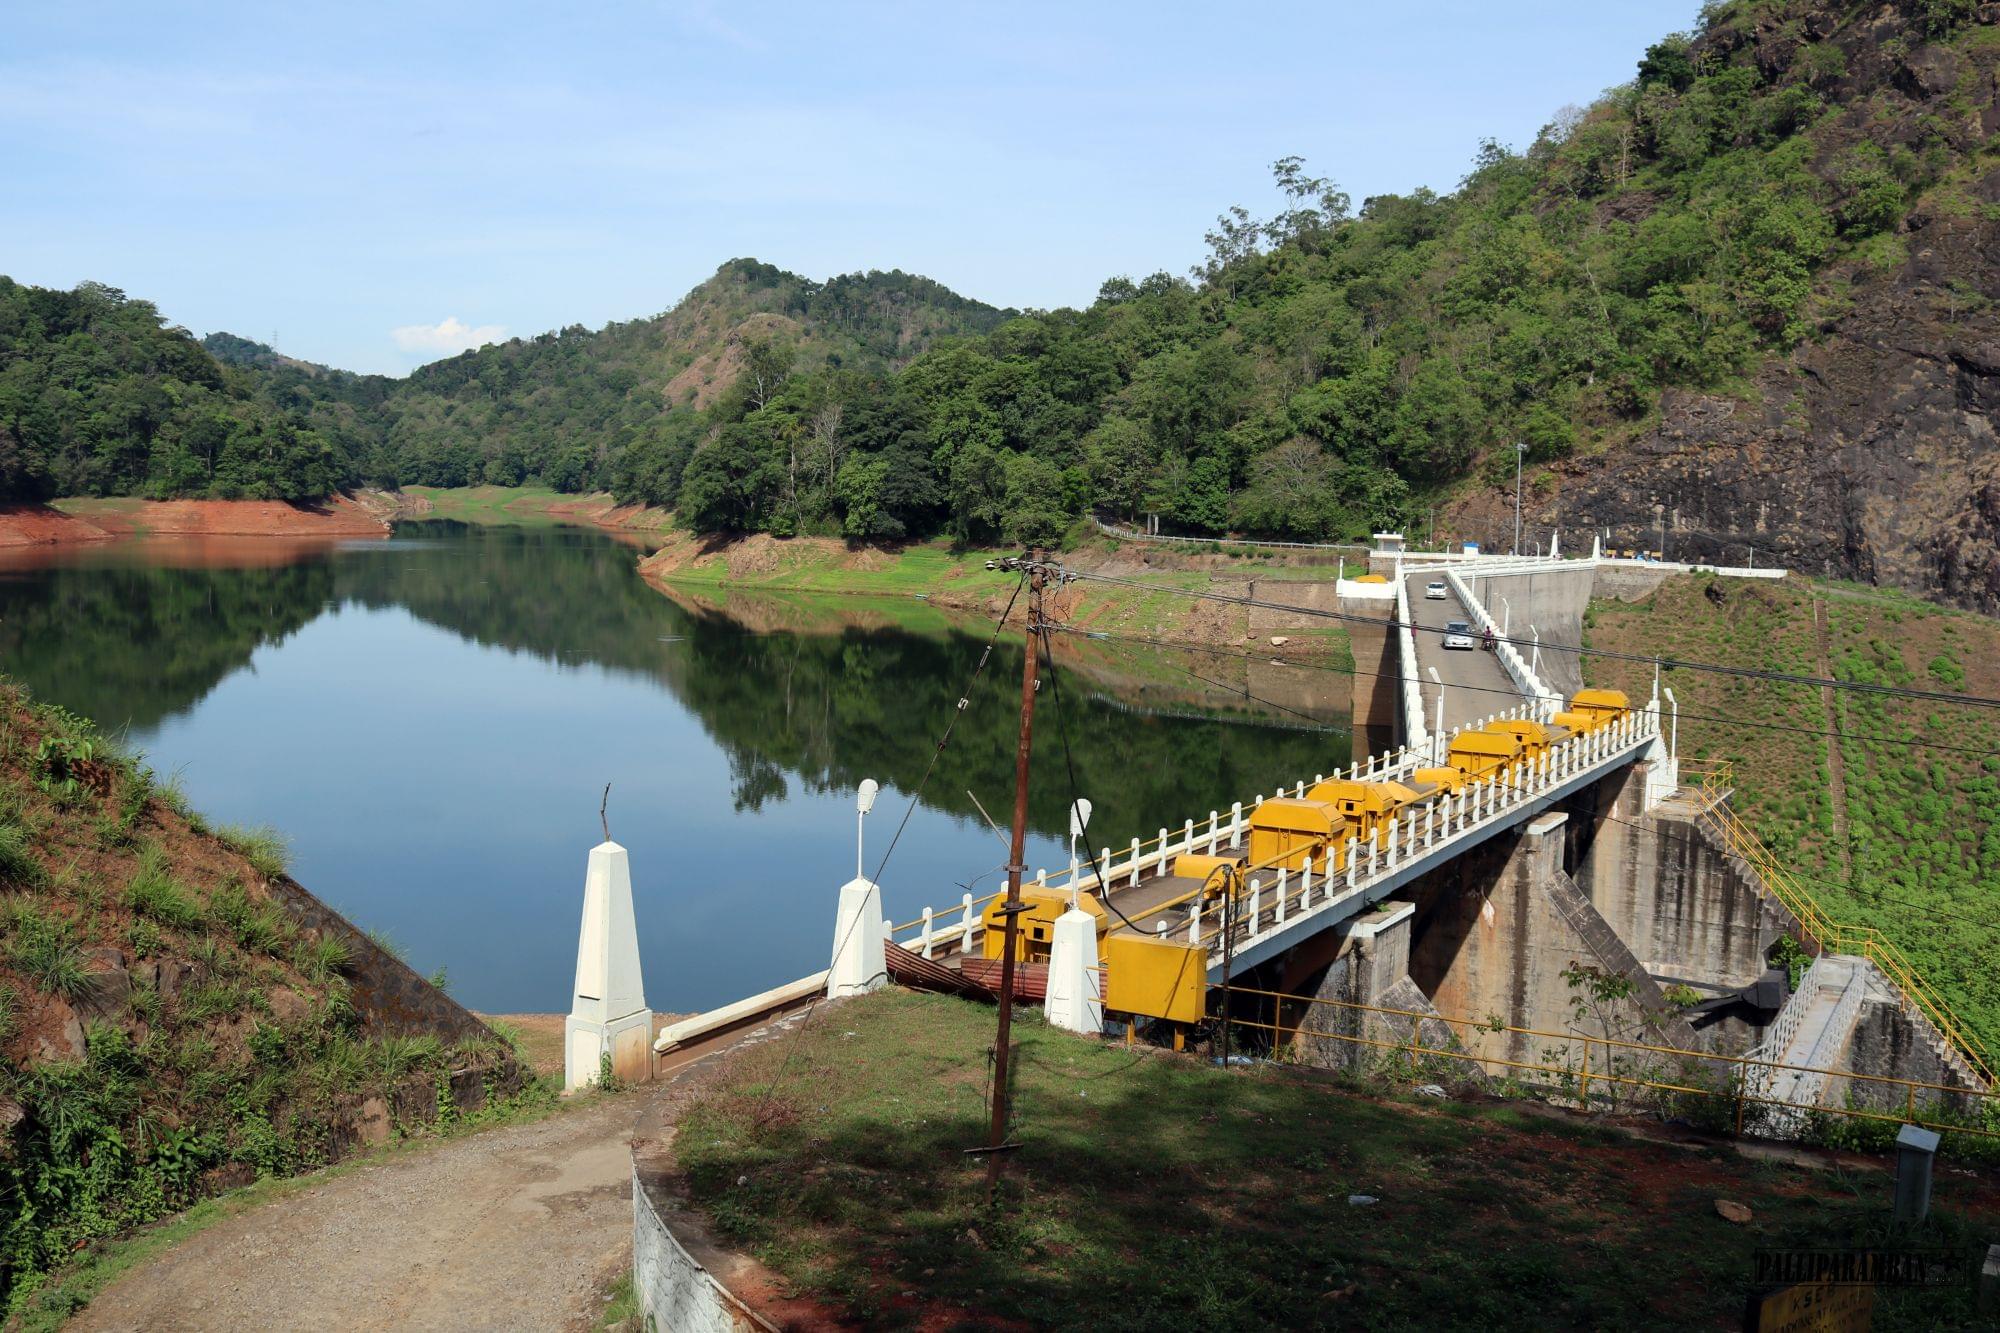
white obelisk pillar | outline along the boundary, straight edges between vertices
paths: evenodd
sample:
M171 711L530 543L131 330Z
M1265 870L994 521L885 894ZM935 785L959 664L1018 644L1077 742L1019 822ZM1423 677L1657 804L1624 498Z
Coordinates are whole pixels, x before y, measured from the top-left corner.
M637 1082L649 1077L652 1014L644 999L627 850L608 840L591 849L588 861L572 1007L565 1023L565 1090L573 1090L597 1083L607 1054L616 1077Z

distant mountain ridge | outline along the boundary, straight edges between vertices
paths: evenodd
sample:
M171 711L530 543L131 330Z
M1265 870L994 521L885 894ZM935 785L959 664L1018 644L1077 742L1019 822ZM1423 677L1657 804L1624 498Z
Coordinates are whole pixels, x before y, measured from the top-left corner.
M373 437L361 446L362 467L372 481L437 485L516 484L533 478L567 491L609 485L612 458L671 411L706 409L729 391L760 348L774 377L825 368L878 375L900 366L946 337L984 335L1015 314L957 294L931 279L896 271L847 274L820 283L748 257L729 261L663 314L587 329L577 325L482 347L424 365L403 378L358 375L285 357L264 344L225 333L210 334L202 343L218 359L259 376L272 400L308 404L311 419L337 418Z

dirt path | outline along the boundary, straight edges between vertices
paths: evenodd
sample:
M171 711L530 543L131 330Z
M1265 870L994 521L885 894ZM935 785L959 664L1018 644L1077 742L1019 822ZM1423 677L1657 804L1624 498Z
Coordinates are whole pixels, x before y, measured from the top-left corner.
M347 1329L556 1329L588 1327L602 1286L628 1262L632 1225L630 1136L648 1093L612 1097L529 1124L482 1132L356 1170L301 1193L219 1222L115 1282L70 1323L77 1330L181 1330L332 1327Z

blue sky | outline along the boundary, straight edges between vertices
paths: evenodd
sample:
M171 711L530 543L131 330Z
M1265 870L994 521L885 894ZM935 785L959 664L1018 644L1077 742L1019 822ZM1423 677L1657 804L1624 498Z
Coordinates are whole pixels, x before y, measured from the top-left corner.
M872 267L918 271L995 305L1085 304L1108 275L1187 270L1214 215L1231 203L1273 211L1267 164L1295 152L1355 196L1455 186L1482 137L1524 147L1555 110L1628 78L1647 44L1694 21L1694 0L1266 4L621 4L103 4L11 5L0 45L0 272L43 286L97 279L151 300L197 334L225 328L316 361L391 374L486 339L658 313L729 258L747 254L814 277Z

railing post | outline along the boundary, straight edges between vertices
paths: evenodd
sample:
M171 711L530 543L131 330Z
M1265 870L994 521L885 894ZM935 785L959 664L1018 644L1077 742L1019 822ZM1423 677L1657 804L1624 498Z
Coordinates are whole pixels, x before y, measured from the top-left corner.
M1231 809L1231 822L1230 831L1232 844L1236 839L1242 827L1242 802L1232 802Z
M1158 843L1161 871L1164 875L1170 869L1169 860L1169 846L1166 828L1162 827L1158 829Z
M1275 914L1276 924L1283 925L1285 918L1285 908L1288 889L1288 871L1282 865L1279 869L1276 890L1276 903Z
M1370 835L1368 839L1369 859L1369 876L1373 879L1379 872L1381 846L1379 838Z
M1200 934L1201 906L1198 900L1193 906L1189 919L1188 943L1193 944L1199 944Z
M1302 868L1301 907L1302 911L1309 907L1312 884L1312 856L1309 850L1304 859Z
M1183 834L1183 850L1189 853L1193 852L1195 844L1194 831L1194 823L1192 818L1184 819Z
M1140 871L1140 839L1135 836L1131 839L1130 846L1129 887L1136 887L1139 881Z
M1351 890L1358 885L1359 867L1359 846L1357 841L1351 834L1346 842L1346 861L1348 886Z
M962 895L962 912L960 938L960 949L962 953L969 953L973 926L973 895L968 891Z
M927 906L923 909L921 943L921 956L927 960L933 958L933 909Z
M1386 861L1392 868L1396 861L1398 821L1393 812L1389 817L1386 835Z
M1303 799L1305 795L1306 787L1305 783L1302 778L1296 785L1295 799Z
M1315 787L1324 782L1324 775L1316 773L1312 783Z
M1111 850L1108 846L1101 849L1100 858L1094 870L1093 880L1096 886L1102 891L1108 892L1111 873Z
M1261 912L1261 882L1259 878L1251 877L1249 884L1250 909L1249 914L1249 934L1255 936Z
M1036 872L1035 882L1037 889L1046 889L1047 885L1047 872L1045 868L1038 868Z
M1214 855L1216 849L1219 820L1219 813L1212 809L1208 821L1207 854Z

